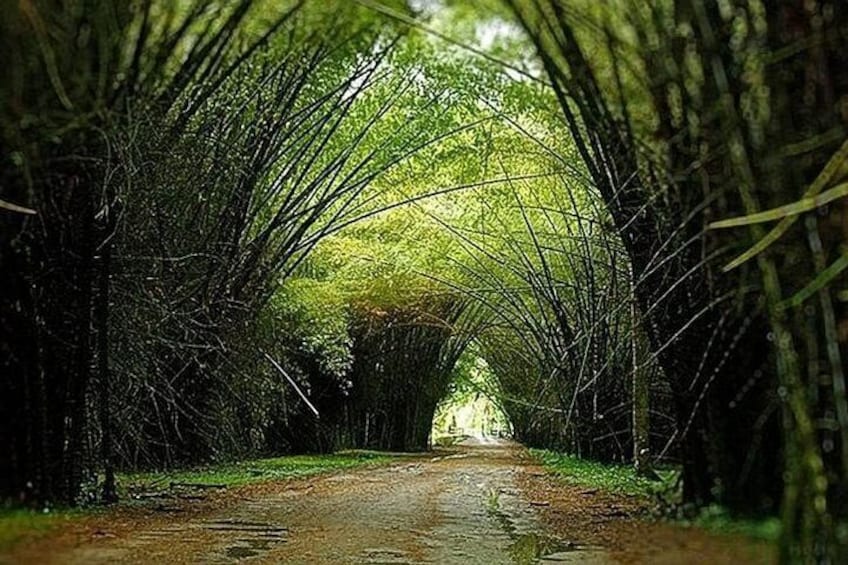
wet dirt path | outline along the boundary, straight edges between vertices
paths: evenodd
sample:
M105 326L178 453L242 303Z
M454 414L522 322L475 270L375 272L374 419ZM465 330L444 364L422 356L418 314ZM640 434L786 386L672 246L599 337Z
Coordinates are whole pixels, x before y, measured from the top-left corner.
M0 556L0 563L98 564L103 563L194 563L401 564L405 563L482 564L577 563L591 565L614 563L687 564L774 563L774 548L765 543L645 520L648 504L645 500L583 487L547 475L520 444L500 440L470 441L452 449L401 460L389 465L296 480L253 485L220 494L217 498L167 511L117 509L76 522L46 537L15 549L13 556Z
M522 497L518 480L533 463L519 445L501 440L469 442L452 450L375 469L365 469L302 481L241 498L211 512L195 517L176 516L153 527L139 527L113 535L107 527L69 546L18 555L21 560L69 564L121 563L301 563L305 564L356 563L484 563L488 565L539 562L604 563L603 554L545 534L534 505Z

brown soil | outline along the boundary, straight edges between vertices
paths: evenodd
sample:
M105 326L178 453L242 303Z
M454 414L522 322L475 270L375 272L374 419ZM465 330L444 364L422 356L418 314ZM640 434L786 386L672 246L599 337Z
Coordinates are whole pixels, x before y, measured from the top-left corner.
M631 498L574 486L545 474L520 445L504 441L482 443L467 442L456 448L385 466L299 480L249 486L211 495L205 500L145 509L118 509L71 522L46 537L19 545L8 555L0 557L0 563L230 563L242 561L253 563L484 563L488 565L518 563L771 563L775 556L767 544L641 520L645 504Z

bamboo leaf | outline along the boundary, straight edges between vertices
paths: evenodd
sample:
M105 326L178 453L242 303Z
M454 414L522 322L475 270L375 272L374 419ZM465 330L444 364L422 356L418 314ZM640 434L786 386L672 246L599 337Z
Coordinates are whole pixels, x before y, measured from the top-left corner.
M30 22L34 30L38 45L42 53L44 63L47 74L57 96L64 107L68 110L73 109L73 104L69 97L62 81L61 76L55 54L49 42L49 35L45 24L40 15L36 6L34 6L31 0L25 0L20 3L20 8Z
M0 199L0 208L6 209L12 211L32 215L37 214L36 210L18 205L9 202L4 200Z
M779 220L791 216L795 216L815 209L847 195L848 195L848 183L842 183L817 196L803 198L795 202L772 209L749 215L714 222L709 225L709 229L723 229Z
M729 272L757 255L767 248L789 230L797 218L798 215L786 216L765 236L745 252L723 267L723 272ZM843 164L848 158L848 140L846 140L837 152L832 156L819 175L804 194L803 199L813 198L820 194L829 183L835 178L842 168Z
M821 289L825 287L843 271L848 267L848 253L843 253L836 261L824 270L819 273L814 280L801 290L780 305L780 309L785 309L799 306Z

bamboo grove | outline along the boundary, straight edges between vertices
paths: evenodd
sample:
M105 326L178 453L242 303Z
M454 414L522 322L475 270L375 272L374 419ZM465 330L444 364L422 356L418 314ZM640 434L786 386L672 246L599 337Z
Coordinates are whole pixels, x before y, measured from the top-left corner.
M848 407L844 372L848 327L845 269L848 96L848 7L835 0L676 0L591 2L585 0L387 1L20 1L0 14L0 246L2 379L0 383L0 496L18 505L77 504L116 500L115 471L174 467L257 455L342 449L424 450L439 403L462 381L499 405L518 441L599 460L631 463L647 475L656 464L680 469L679 514L718 504L741 516L781 515L783 562L839 562L848 556ZM486 370L483 385L467 373Z

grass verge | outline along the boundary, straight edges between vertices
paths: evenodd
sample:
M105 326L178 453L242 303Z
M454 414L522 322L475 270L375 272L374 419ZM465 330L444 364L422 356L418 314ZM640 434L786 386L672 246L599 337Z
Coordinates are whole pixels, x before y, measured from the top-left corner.
M350 451L324 455L300 455L250 460L225 464L202 466L189 469L125 474L118 476L119 490L123 497L141 489L166 488L173 484L218 485L224 487L238 486L255 483L304 477L365 466L385 463L393 460L393 456L376 452L362 451Z
M39 537L48 533L52 530L71 520L76 516L82 515L82 511L58 511L54 510L42 511L2 507L0 511L0 551L7 550L22 541Z
M205 485L229 487L312 476L338 471L387 463L395 459L398 455L366 451L346 451L327 455L297 455L204 466L189 469L151 472L118 474L117 481L121 501L118 505L137 504L142 493L170 489L172 485ZM41 511L6 507L0 506L0 552L8 550L22 541L37 539L69 521L104 509L97 507L70 510L54 509Z
M551 451L536 449L530 449L531 454L539 460L548 472L568 482L589 488L596 488L607 491L644 497L646 501L668 504L669 491L673 490L678 471L667 469L657 471L661 481L652 481L639 476L631 466L601 463ZM777 541L780 535L780 521L777 517L755 518L742 518L731 515L727 510L716 504L699 510L695 518L685 519L671 519L673 523L687 527L694 527L721 534L730 534L768 541ZM664 515L659 508L657 514Z
M531 454L540 461L549 472L571 483L590 488L595 488L618 493L649 497L657 490L658 483L639 476L631 466L626 465L606 464L579 458L575 456L541 449L530 449ZM670 471L661 471L660 475L663 480L659 484L665 483L665 479L671 479Z
M725 534L739 535L771 542L778 542L781 531L781 523L778 517L754 518L742 518L730 515L725 508L717 505L712 505L701 509L698 515L694 519L682 521L684 524L714 532Z

